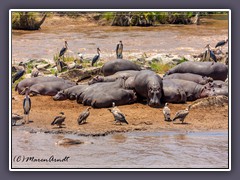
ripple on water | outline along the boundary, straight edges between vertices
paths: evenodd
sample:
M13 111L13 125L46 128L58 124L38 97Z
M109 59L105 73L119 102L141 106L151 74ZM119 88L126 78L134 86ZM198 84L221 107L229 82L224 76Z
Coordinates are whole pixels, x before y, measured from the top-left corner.
M56 135L40 133L31 134L18 130L13 130L12 152L13 156L18 155L32 156L40 158L45 158L53 155L56 157L62 158L66 156L70 156L69 162L65 163L59 163L49 164L29 162L27 163L13 163L13 167L36 167L48 167L52 168L57 167L67 168L65 167L76 168L228 168L228 132L193 132L189 133L177 132L137 132L113 134L103 137L84 137L72 135ZM88 143L64 147L54 144L62 138L70 138L93 143Z

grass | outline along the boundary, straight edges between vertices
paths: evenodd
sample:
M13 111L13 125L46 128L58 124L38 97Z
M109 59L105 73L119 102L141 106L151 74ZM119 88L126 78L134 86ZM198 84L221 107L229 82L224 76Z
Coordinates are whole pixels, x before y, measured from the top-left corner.
M183 57L184 58L180 58L182 59L178 62L178 64L188 61L187 59Z
M77 58L72 56L66 55L64 55L64 62L68 63L72 62ZM58 54L55 54L53 57L54 62L56 62L57 61L59 57ZM62 60L63 60L63 57L59 58Z
M153 64L152 62L150 66L151 68L151 69L157 73L163 74L173 67L173 65L165 64L158 62L153 62Z

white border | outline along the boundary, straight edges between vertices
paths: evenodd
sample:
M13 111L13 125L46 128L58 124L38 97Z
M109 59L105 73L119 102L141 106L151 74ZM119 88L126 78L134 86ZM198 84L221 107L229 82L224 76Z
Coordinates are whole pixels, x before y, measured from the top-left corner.
M231 56L231 10L229 9L10 9L9 12L9 60L11 60L9 64L9 100L9 171L231 171L231 111ZM43 11L47 12L66 11L77 11L100 12L115 11L119 12L130 11L140 11L138 12L145 11L165 11L182 12L186 11L197 12L205 11L212 12L223 11L227 11L229 14L229 20L228 18L229 24L229 41L228 45L229 53L229 73L228 77L229 81L229 98L228 117L228 121L229 129L228 133L229 141L229 148L228 152L229 158L229 168L227 169L159 169L123 169L125 168L117 169L104 169L106 168L98 169L55 169L57 168L47 169L42 168L40 169L13 169L11 168L12 162L11 156L12 152L12 145L11 147L12 141L12 132L11 134L12 127L11 122L12 122L11 118L12 112L12 90L11 86L12 82L11 74L12 56L12 35L11 30L12 32L11 21L11 13L14 11Z

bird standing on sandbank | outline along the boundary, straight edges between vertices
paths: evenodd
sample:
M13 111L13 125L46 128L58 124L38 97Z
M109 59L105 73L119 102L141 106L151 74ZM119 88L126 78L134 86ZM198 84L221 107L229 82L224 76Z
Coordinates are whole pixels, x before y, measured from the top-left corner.
M92 108L90 107L87 108L87 109L80 114L77 120L77 121L79 125L82 124L86 123L86 121L89 115L90 115L90 111L88 111Z
M173 119L173 121L177 120L178 119L183 123L184 120L189 113L189 106L184 110L182 110L178 111Z
M171 121L170 114L171 112L169 106L168 108L168 103L165 103L165 105L163 109L164 119L166 121Z
M62 125L65 120L66 117L64 116L64 112L60 112L59 114L61 115L55 117L51 124L52 125L58 125L59 128L62 128Z

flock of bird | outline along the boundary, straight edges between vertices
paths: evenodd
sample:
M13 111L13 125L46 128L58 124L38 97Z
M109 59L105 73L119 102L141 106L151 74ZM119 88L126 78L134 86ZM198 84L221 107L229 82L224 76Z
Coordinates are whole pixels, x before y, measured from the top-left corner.
M221 54L222 52L222 46L224 46L228 41L228 39L220 41L215 45L215 49L214 51L210 44L208 44L204 47L206 48L207 48L207 49L203 55L203 59L208 59L206 60L210 59L214 61L215 62L217 62L217 59L215 55L217 49Z
M190 106L189 108L189 106L184 110L180 110L176 112L175 117L171 120L171 112L169 106L168 108L168 103L165 103L165 105L163 109L164 120L166 121L174 121L178 119L183 123L185 119L189 113Z
M186 118L189 113L189 108L188 106L185 110L181 110L176 113L174 118L171 120L171 112L168 106L168 103L166 103L163 109L164 120L166 121L174 121L178 119L183 123L185 118ZM24 123L29 123L29 115L31 108L31 100L29 96L29 88L27 87L25 92L25 96L23 102L24 115L25 115L24 119ZM112 108L107 109L113 114L115 120L115 124L120 123L118 124L124 123L128 124L124 114L116 107L114 102L113 101ZM90 107L87 108L87 109L80 114L76 122L80 125L86 123L86 121L90 114ZM64 121L65 121L66 117L63 112L60 112L60 114L54 118L53 123L52 121L51 125L56 125L60 128L61 128ZM61 71L62 67L62 61L60 61L60 56L61 58L62 56L64 61L64 56L68 48L68 44L66 40L65 43L64 47L60 50L59 57L59 58L56 65L58 70ZM26 66L22 61L19 65L23 66L23 69L21 69L13 76L12 81L13 83L20 78L24 74L26 70ZM118 59L123 57L122 53L123 51L123 45L122 41L119 41L116 48L116 55ZM92 64L92 66L99 60L100 56L100 52L101 52L99 48L97 48L97 54L92 60L91 66ZM205 47L207 47L211 57L215 62L216 58L213 52L212 52L210 44L209 44ZM31 76L31 77L35 77L38 76L39 72L37 68L37 66L36 65L32 71ZM216 48L224 46L228 41L228 39L227 39L217 43L215 47ZM13 125L16 125L16 121L20 119L19 116L12 116Z

